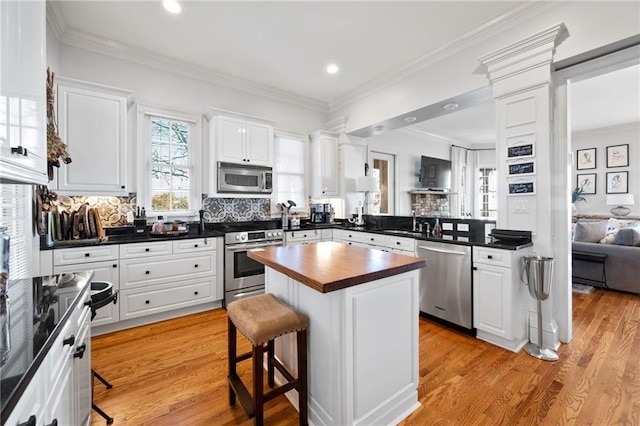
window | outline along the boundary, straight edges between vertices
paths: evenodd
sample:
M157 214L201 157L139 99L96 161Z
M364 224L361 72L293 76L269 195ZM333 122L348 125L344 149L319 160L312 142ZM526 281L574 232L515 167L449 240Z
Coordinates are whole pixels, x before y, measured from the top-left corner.
M32 276L31 266L32 264L32 241L31 200L32 196L31 192L33 187L29 185L19 185L1 184L0 189L0 227L5 226L11 239L10 242L10 256L9 267L11 279L24 278Z
M497 173L495 168L479 168L480 175L479 184L480 206L480 217L495 218L497 209Z
M149 215L184 216L193 216L200 207L200 154L201 150L199 116L159 110L141 107L140 144L141 157L147 159L147 165L141 173L138 197L140 197L138 204L146 206Z
M293 210L307 210L306 154L308 144L306 138L299 136L294 136L276 135L275 142L275 170L276 182L274 190L274 197L275 203L291 200L295 202L298 206Z

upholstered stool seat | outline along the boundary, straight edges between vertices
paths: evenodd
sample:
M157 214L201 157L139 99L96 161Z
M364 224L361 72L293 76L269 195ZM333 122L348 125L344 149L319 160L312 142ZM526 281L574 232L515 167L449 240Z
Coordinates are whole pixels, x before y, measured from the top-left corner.
M255 417L255 425L262 425L264 420L264 403L293 389L299 392L300 425L307 425L307 317L288 306L271 294L264 294L230 302L227 307L228 324L229 402L231 406L235 405L237 395L249 417ZM298 377L294 378L290 372L274 357L274 338L294 332L297 334L297 349ZM246 387L237 374L236 364L249 358L253 359L253 398L249 393ZM263 356L266 344L267 352L267 373L269 386L273 389L275 381L274 368L278 370L288 382L265 394L263 387ZM236 329L252 343L252 351L241 355L237 355Z

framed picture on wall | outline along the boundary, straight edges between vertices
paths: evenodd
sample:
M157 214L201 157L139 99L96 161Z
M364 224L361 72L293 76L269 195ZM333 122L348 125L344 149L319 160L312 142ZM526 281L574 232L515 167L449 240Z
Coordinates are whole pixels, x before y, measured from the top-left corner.
M596 183L597 173L591 173L587 174L577 174L577 187L582 189L582 194L596 194Z
M596 156L597 148L590 148L588 149L577 150L576 160L577 170L596 169Z
M621 167L625 167L629 166L628 152L629 148L629 144L622 144L624 145L609 146L606 148L607 152L607 168Z
M607 194L624 193L628 193L628 174L627 170L622 172L607 172L606 175L607 181L606 192Z

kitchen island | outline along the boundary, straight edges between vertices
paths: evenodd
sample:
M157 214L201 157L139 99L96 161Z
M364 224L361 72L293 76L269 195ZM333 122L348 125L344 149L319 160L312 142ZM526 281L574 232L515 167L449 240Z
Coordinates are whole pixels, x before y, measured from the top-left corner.
M332 242L314 243L249 251L249 257L266 265L266 290L309 317L308 340L309 421L315 425L367 425L396 424L419 407L418 396L418 270L426 265L425 261L418 258ZM295 335L286 335L276 340L276 355L295 376L297 372L295 357ZM296 406L298 399L293 390L288 398Z

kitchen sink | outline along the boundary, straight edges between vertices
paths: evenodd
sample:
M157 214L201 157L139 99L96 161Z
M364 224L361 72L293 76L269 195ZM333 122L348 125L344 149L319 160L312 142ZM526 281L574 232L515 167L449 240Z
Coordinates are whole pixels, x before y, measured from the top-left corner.
M414 237L419 237L423 236L422 233L416 231L400 230L383 230L383 232L387 233L403 235Z

